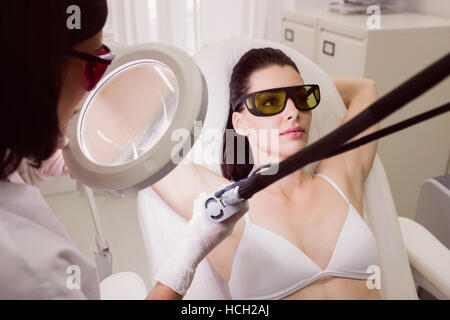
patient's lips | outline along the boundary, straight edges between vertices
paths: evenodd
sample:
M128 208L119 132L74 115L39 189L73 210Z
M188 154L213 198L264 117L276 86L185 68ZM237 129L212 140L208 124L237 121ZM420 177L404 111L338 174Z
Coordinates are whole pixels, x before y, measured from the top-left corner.
M305 129L299 126L294 126L296 127L292 127L282 132L280 135L283 135L292 138L296 138L300 137L304 134L305 130Z

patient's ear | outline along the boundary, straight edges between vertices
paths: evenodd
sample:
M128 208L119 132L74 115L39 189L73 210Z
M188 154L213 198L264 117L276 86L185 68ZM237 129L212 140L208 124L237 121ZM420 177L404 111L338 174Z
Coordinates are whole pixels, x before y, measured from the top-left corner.
M244 119L243 118L241 113L235 111L232 115L232 122L235 132L240 135L246 136L247 134L247 127Z

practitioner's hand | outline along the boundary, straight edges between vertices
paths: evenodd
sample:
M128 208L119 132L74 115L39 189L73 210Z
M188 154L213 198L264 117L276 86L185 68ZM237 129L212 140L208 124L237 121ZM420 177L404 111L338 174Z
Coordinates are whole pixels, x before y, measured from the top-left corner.
M207 197L207 193L201 193L194 202L192 217L187 226L187 234L185 239L177 248L166 261L156 277L156 280L168 287L179 294L184 296L191 283L198 265L208 253L212 251L215 247L231 234L236 223L248 209L248 202L246 201L244 208L231 217L222 222L216 223L212 222L204 212L202 207Z
M219 223L214 222L204 213L203 208L205 202L208 197L207 193L201 193L194 202L193 209L193 214L191 219L188 224L188 237L196 241L198 248L198 260L200 261L208 254L219 244L232 233L236 223L248 210L248 201L245 201L245 206L238 212L229 218Z

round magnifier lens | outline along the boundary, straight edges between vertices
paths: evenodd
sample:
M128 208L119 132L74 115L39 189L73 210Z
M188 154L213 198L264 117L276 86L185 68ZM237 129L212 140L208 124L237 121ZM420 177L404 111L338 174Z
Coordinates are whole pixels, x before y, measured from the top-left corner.
M107 80L100 83L95 95L91 97L81 122L80 131L81 150L90 160L100 165L109 166L119 166L135 160L151 149L166 132L174 117L177 109L179 95L177 79L169 67L160 62L152 60L139 60L124 65L109 76Z

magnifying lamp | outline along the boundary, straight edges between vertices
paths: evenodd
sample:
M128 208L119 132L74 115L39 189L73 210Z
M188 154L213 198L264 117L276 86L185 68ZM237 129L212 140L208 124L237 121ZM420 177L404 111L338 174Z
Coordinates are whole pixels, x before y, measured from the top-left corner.
M70 122L67 129L68 145L63 151L64 160L72 176L82 184L87 196L91 213L96 231L97 249L94 253L100 281L112 273L112 258L108 243L104 237L92 190L106 191L111 194L122 195L138 191L152 185L169 173L179 163L172 160L172 155L177 155L177 161L183 158L195 142L194 125L198 126L196 121L204 121L207 108L207 88L205 80L199 68L188 54L178 48L158 43L140 45L124 51L109 67L106 74L84 101L81 110ZM184 130L184 134L176 134L177 139L171 139L175 130Z
M84 101L81 110L72 120L68 127L67 134L70 143L63 151L64 160L72 175L81 183L95 190L104 190L121 195L137 191L153 184L170 172L178 164L171 160L173 155L190 149L194 142L194 121L204 121L207 107L207 88L205 80L199 68L188 54L178 48L158 43L140 45L124 53L113 62L106 75ZM189 133L178 139L172 139L173 130L184 130Z

